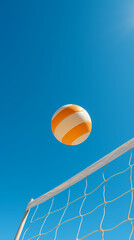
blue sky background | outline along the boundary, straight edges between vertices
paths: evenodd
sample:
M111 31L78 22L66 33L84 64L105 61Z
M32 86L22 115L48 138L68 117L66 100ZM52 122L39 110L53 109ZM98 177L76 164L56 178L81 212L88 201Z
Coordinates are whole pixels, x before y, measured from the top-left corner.
M55 187L133 137L134 127L134 108L133 104L134 86L134 4L132 0L105 0L101 1L95 0L41 1L30 0L26 1L5 1L0 2L0 116L0 153L1 159L0 178L1 186L0 209L1 217L0 224L2 240L13 239L27 204L30 198L36 198ZM71 147L59 143L52 135L50 126L53 113L60 107L69 103L78 104L86 109L90 114L93 124L92 132L88 140L79 146Z

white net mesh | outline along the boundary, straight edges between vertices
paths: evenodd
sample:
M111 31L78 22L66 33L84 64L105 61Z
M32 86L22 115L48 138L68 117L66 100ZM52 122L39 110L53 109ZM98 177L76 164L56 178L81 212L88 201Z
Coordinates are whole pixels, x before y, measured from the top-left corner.
M104 168L97 171L83 180L56 196L41 204L31 209L24 231L21 237L22 240L29 240L33 239L40 240L47 239L52 240L60 240L65 239L73 240L92 239L96 240L113 239L131 240L134 239L133 226L134 219L133 186L133 167L134 165L132 157L132 150L123 155L119 158L105 166Z

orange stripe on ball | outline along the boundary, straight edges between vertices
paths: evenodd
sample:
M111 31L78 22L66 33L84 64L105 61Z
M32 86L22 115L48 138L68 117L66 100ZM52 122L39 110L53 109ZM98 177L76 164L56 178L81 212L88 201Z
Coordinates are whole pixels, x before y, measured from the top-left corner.
M90 133L91 132L91 128L92 126L91 122L87 121L89 122L85 122L80 124L73 128L67 133L65 135L62 139L62 143L69 145L71 145L73 141L74 141L79 137L84 134L88 132Z

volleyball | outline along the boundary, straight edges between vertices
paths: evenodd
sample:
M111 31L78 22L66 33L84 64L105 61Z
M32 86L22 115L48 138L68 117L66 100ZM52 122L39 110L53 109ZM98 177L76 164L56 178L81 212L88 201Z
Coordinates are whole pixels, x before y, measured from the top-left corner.
M77 145L85 141L88 137L90 133L92 128L92 124L91 119L87 111L81 107L77 105L71 104L67 104L69 105L65 105L58 109L54 114L51 121L51 127L53 134L57 140L67 145Z

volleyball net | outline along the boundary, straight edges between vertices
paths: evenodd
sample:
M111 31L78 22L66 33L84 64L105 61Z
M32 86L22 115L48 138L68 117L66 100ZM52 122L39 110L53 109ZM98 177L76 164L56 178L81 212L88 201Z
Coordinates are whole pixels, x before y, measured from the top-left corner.
M44 240L42 239L57 240L65 239L73 240L92 239L96 240L112 239L132 240L134 237L133 229L134 225L134 208L133 193L134 189L133 185L134 179L133 169L134 163L133 157L134 139L132 139L84 170L67 181L40 197L34 200L30 200L19 228L14 240Z

